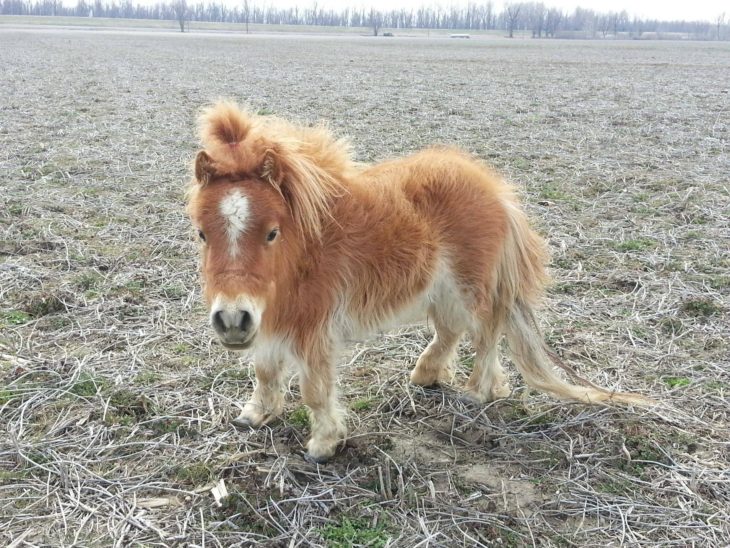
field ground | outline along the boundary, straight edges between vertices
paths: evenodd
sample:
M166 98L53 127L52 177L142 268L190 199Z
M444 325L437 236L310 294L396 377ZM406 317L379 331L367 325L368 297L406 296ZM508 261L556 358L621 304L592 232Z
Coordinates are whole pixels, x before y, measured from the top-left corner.
M377 546L723 546L730 543L730 390L729 127L730 44L375 40L359 37L292 37L17 30L0 29L0 466L0 543L5 545L104 546L360 545ZM375 161L437 143L457 144L497 166L518 186L535 225L550 240L553 282L541 318L547 339L567 362L598 384L652 395L665 403L659 410L610 409L563 403L528 391L514 374L512 397L481 408L462 402L457 389L470 367L471 349L464 343L453 386L426 391L408 384L408 371L429 338L428 327L412 327L353 344L341 361L340 391L349 412L350 439L329 466L309 465L301 456L309 425L293 380L284 419L260 431L238 431L228 423L253 386L247 360L224 350L212 338L200 300L196 270L197 250L182 208L189 163L196 149L195 118L201 106L222 95L247 103L255 110L311 121L325 119L339 135L350 135L359 161ZM222 478L230 494L219 508L210 490Z

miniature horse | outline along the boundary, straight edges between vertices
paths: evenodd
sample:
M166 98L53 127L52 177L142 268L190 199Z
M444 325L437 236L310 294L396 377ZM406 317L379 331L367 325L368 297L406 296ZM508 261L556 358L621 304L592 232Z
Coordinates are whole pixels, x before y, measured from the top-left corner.
M646 404L649 400L638 395L611 392L584 381L580 387L561 379L546 358L551 355L536 326L533 313L546 282L544 241L530 228L511 187L482 163L457 150L435 147L409 157L371 166L354 163L347 143L335 140L325 128L305 128L271 117L254 116L225 101L206 110L200 118L203 149L197 155L186 208L202 242L202 278L212 326L225 349L254 351L256 386L236 423L258 428L282 413L288 366L297 365L302 397L311 412L311 435L305 456L309 461L326 462L346 435L344 415L337 401L335 383L335 359L343 342L401 322L429 317L436 333L409 376L416 385L427 386L446 380L461 335L469 333L477 355L465 389L469 398L483 403L511 393L498 359L498 342L505 333L517 367L529 385L562 398L590 403L607 402Z

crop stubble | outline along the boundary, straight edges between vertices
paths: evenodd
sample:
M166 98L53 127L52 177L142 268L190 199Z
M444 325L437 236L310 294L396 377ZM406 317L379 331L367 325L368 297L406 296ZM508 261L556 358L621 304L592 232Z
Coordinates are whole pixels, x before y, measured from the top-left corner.
M4 543L107 545L245 545L254 541L298 545L354 542L401 546L505 544L578 545L722 545L730 542L729 364L728 161L728 46L709 43L616 43L400 38L186 35L145 32L3 31L0 50L0 247L0 537ZM528 212L551 244L553 282L542 317L546 336L567 362L600 385L648 393L668 403L658 411L616 410L561 403L526 391L515 376L513 397L479 409L462 402L453 387L428 391L408 385L407 372L428 340L428 327L411 327L353 344L341 361L340 391L350 413L351 440L330 466L317 467L302 461L300 443L307 438L307 416L298 410L296 380L283 420L258 432L238 432L227 423L253 386L246 360L225 351L211 338L197 288L196 249L182 208L189 161L196 149L194 119L200 107L219 97L233 98L261 111L313 122L325 119L338 134L351 137L358 160L375 161L437 143L457 144L494 164L519 186ZM219 509L208 489L222 477L231 495ZM463 345L454 383L463 381L470 365L471 349Z

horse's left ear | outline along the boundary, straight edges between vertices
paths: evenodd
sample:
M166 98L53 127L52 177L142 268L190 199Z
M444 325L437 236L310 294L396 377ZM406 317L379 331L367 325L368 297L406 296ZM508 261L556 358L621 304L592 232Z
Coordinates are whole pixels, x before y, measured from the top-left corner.
M204 151L202 150L198 152L195 161L195 177L198 182L203 185L207 184L215 173L212 158Z
M342 185L331 174L321 168L308 156L299 152L290 152L282 145L274 144L265 151L260 171L260 177L274 186L287 203L294 219L303 235L316 238L321 237L321 220L330 215L328 205L331 198L342 191Z
M285 171L282 159L278 152L275 148L270 148L266 150L260 173L261 178L278 188L280 188L284 181Z

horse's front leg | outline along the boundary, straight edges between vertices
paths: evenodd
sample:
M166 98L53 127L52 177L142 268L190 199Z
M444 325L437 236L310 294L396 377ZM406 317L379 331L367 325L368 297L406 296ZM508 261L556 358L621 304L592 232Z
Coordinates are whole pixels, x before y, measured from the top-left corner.
M311 437L307 444L307 452L304 458L310 462L323 463L333 456L339 443L344 440L346 433L345 416L337 401L335 382L335 366L329 358L324 358L307 360L302 366L300 385L303 401L310 411L311 423Z
M240 415L233 422L236 426L245 427L260 427L272 421L282 413L284 405L284 379L286 368L283 363L275 360L258 362L255 365L256 384L251 398L245 405Z

